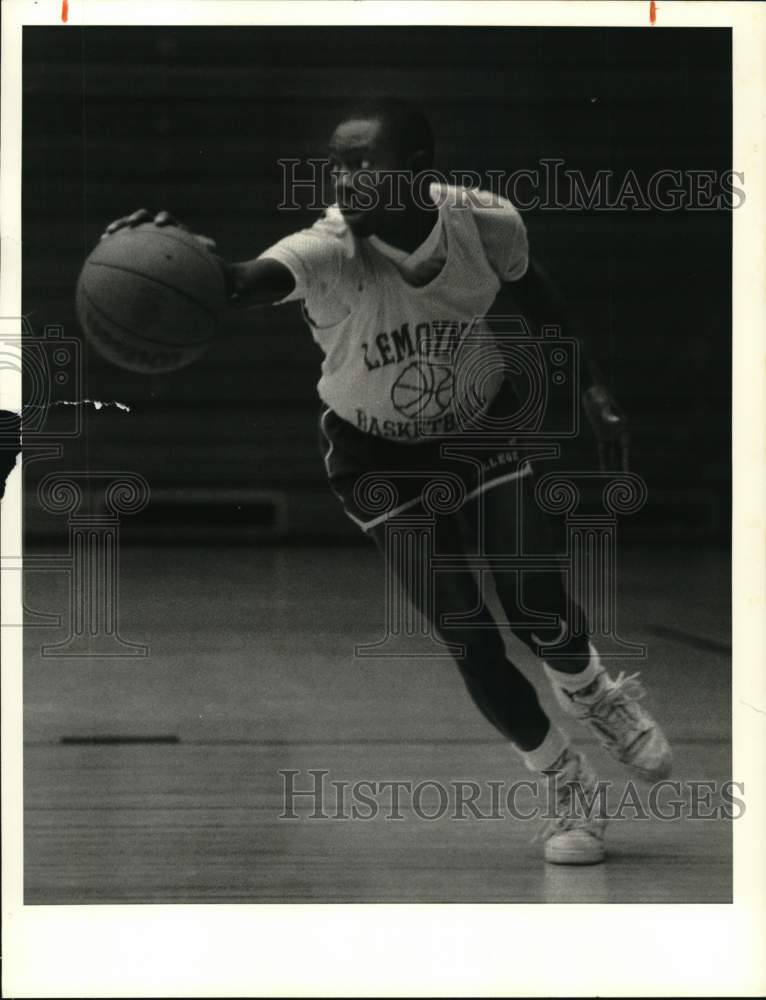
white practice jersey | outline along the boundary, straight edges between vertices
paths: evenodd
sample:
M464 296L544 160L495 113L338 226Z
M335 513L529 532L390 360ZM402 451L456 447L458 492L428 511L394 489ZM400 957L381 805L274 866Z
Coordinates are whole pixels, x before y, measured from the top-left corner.
M335 206L311 227L281 240L260 256L278 260L291 270L297 286L284 301L302 300L306 320L324 355L318 390L321 399L340 416L362 431L405 443L447 435L457 430L460 416L487 407L502 380L500 358L482 318L489 310L503 281L519 279L527 270L528 248L525 226L511 203L490 193L433 184L430 195L439 208L439 218L425 242L410 255L389 246L376 237L355 238Z

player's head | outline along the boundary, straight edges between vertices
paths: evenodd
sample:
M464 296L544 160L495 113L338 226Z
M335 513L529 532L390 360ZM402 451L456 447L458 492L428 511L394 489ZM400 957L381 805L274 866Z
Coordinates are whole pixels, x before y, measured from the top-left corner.
M329 152L335 185L336 198L348 225L358 235L367 235L374 232L381 212L395 209L399 194L406 193L407 178L431 167L433 162L434 138L430 124L423 112L409 102L398 98L384 97L365 100L350 107L341 118L330 139Z

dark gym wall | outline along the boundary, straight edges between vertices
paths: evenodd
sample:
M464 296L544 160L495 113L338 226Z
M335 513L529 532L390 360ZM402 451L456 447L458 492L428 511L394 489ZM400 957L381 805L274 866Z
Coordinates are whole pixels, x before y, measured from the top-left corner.
M383 92L416 98L434 121L440 170L533 170L547 157L592 176L606 168L620 178L630 169L644 182L658 169L725 171L731 167L731 33L721 30L397 28L25 28L24 31L23 308L37 336L47 324L62 324L67 335L78 336L73 293L79 268L108 220L140 207L169 209L193 227L216 238L222 253L236 260L256 255L278 238L313 221L317 212L280 212L281 180L278 158L318 156L339 109L361 92ZM616 395L634 418L633 465L648 481L651 500L642 519L650 538L727 539L730 480L730 211L620 212L533 210L524 213L534 252L546 262L603 347ZM121 372L85 348L88 397L131 405L130 415L110 409L86 413L84 437L67 445L64 467L135 470L146 476L156 499L197 491L236 536L270 516L256 505L226 500L232 490L272 490L286 498L288 536L353 533L329 492L316 447L318 352L294 305L232 315L225 338L197 365L170 375L147 377ZM45 531L46 517L30 508L27 521L30 534ZM51 471L51 464L35 463L28 477Z

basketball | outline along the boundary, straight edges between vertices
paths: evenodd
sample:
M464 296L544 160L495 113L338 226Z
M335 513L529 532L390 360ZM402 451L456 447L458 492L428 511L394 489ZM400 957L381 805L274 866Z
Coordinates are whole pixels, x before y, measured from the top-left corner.
M392 401L397 411L408 418L434 419L442 415L451 406L454 384L453 373L449 367L418 361L409 365L398 378L392 389Z
M430 366L419 361L409 364L400 375L392 388L391 398L396 410L404 416L411 419L422 415L425 408L431 400L433 393L433 376Z
M454 376L452 368L445 366L433 366L434 387L432 405L434 411L434 415L438 416L447 411L452 406L454 391Z
M77 315L87 338L103 357L122 368L133 372L154 374L178 370L198 359L217 335L220 316L226 304L226 291L223 273L214 256L191 234L177 227L145 224L130 228L124 228L102 240L86 260L79 277L76 295Z

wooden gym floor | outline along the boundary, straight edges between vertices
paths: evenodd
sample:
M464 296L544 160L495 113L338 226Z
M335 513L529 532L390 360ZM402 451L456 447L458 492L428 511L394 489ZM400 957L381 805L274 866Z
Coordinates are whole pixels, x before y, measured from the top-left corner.
M542 864L534 821L417 818L405 796L401 820L386 819L385 797L378 816L368 820L307 819L282 820L282 770L299 771L295 785L306 788L309 769L327 769L327 781L517 781L531 776L473 706L451 661L425 658L359 659L353 646L382 636L383 575L376 553L370 548L198 547L125 548L121 553L121 635L150 648L146 659L61 658L41 656L41 646L66 637L68 597L63 573L27 573L25 599L28 609L63 615L63 628L28 627L25 632L25 899L28 904L192 902L723 902L731 900L731 823L720 820L614 820L608 830L609 861L591 868L560 868ZM731 776L728 564L724 551L644 549L622 551L618 614L622 636L648 646L648 660L617 664L630 672L641 666L651 703L675 745L677 780L723 781ZM601 778L625 781L618 767L582 732L576 741L587 749ZM533 677L540 667L510 639L514 659ZM545 704L558 718L545 685L539 685ZM328 795L324 811L333 813L336 799ZM434 800L423 797L423 809L435 809ZM133 742L99 742L105 736Z

